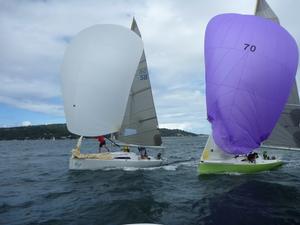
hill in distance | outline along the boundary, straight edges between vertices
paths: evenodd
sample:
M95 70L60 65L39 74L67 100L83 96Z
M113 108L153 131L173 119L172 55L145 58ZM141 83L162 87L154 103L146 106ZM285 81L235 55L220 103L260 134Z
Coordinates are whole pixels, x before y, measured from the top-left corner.
M80 136L70 133L67 129L66 124L52 124L48 125L38 125L19 127L4 128L0 128L0 140L23 140L30 139L28 140L41 139L72 139L77 138ZM197 134L177 129L169 129L163 128L158 130L160 130L161 136L165 137L176 136L197 136Z

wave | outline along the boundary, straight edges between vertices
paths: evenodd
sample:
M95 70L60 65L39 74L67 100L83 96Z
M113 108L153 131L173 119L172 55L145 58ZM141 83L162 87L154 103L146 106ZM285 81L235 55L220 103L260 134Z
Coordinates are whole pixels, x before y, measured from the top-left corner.
M183 160L179 160L171 162L167 162L165 163L161 166L144 168L129 167L115 168L106 168L101 170L104 171L112 171L117 170L130 171L149 170L157 170L161 169L169 171L173 171L177 170L178 167L182 166L193 167L197 167L199 161L194 158L192 156L191 158Z
M11 205L9 204L4 202L0 204L0 213L3 213L9 211L10 209L19 208L27 208L33 206L34 202L32 201L27 201L20 203L21 204Z
M175 171L178 167L180 165L173 165L168 164L164 165L155 167L141 168L131 167L115 168L106 168L102 170L105 171L112 171L116 170L131 171L139 171L144 170L146 171L159 170L161 169L169 171Z
M291 168L295 168L300 167L300 161L298 160L285 160L284 163L285 167Z
M60 197L61 196L70 194L74 192L74 190L69 191L55 192L53 192L45 194L44 198L49 199L55 199Z
M166 165L170 165L179 167L180 166L195 167L199 166L198 165L198 160L192 157L191 158L183 160L179 160L175 161L165 164Z

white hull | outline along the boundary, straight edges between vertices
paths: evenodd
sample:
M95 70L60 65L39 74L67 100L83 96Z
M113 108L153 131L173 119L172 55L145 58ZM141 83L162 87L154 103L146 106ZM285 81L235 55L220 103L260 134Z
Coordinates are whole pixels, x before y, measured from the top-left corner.
M110 157L103 157L106 158L106 159L90 158L75 158L71 156L69 164L69 169L72 170L97 170L113 168L124 168L129 167L138 168L142 168L157 167L162 165L163 161L164 160L159 160L152 157L149 157L149 159L140 159L135 153L117 152L114 152L110 153L105 153L93 154L101 156L101 154L106 156L110 156L111 159L107 159Z

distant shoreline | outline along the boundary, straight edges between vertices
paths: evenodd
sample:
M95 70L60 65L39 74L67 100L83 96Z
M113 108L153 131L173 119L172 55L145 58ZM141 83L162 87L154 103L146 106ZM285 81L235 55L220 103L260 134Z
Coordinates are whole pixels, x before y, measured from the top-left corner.
M4 128L0 128L0 140L29 140L50 139L75 139L80 136L70 133L67 129L66 124L50 124L48 125L37 125L17 127ZM193 136L207 136L204 134L197 134L178 129L173 129L161 128L160 131L162 137L170 137Z

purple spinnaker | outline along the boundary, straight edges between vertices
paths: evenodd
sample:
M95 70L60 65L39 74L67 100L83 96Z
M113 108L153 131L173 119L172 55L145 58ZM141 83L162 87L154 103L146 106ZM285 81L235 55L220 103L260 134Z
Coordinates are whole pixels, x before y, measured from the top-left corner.
M270 20L250 15L228 14L224 14L214 17L207 26L205 37L205 58L206 80L206 94L208 119L212 125L213 135L214 140L219 147L227 153L236 154L245 154L260 146L261 142L267 139L279 118L290 93L296 73L298 64L298 50L296 42L290 34L283 28Z

